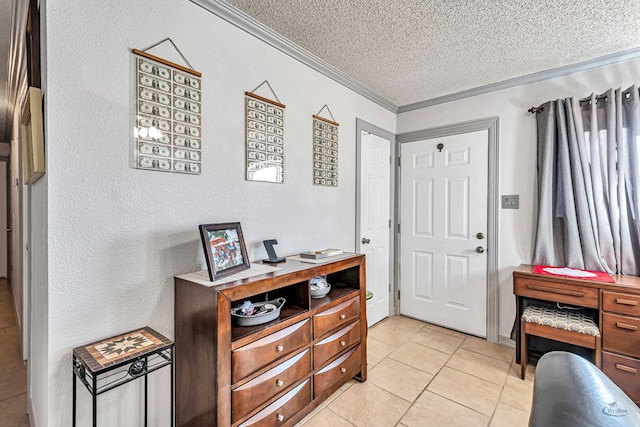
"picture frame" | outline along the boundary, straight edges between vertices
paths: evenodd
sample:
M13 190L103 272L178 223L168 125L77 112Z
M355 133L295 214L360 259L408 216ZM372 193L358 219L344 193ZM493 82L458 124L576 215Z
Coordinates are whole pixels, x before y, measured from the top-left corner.
M23 176L24 184L29 185L33 184L45 174L45 163L42 102L42 94L40 88L29 87L21 118L21 128L23 159Z
M250 263L247 254L240 222L233 223L205 224L199 226L200 233L206 260L210 280L213 281L250 268Z

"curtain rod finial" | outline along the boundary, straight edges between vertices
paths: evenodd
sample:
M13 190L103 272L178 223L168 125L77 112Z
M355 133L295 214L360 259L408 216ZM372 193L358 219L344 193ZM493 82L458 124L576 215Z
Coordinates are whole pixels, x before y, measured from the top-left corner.
M543 107L532 107L528 110L526 110L530 113L539 113L543 112Z

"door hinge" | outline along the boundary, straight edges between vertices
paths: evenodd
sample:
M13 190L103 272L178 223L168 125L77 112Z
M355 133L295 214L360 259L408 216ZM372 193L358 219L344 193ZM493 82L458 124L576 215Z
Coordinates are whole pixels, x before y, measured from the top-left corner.
M389 159L391 165L392 163L392 157L390 154Z
M389 226L388 224L389 228L391 228L391 221L389 218L388 222Z
M397 233L400 233L401 232L401 228L399 223L397 226Z
M389 292L391 292L391 283L389 283Z
M397 164L398 167L402 166L401 165L401 159L402 158L398 157Z
M397 293L397 299L400 300L400 290L398 290Z

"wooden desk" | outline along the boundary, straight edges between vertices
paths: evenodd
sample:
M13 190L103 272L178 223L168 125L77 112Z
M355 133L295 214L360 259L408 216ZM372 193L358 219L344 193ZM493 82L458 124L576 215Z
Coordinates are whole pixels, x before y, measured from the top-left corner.
M516 298L516 362L520 364L520 320L526 299L534 299L586 307L597 310L600 330L602 337L602 350L603 372L608 376L636 402L640 404L640 277L613 275L615 283L608 283L534 274L532 265L520 265L513 273L513 291Z

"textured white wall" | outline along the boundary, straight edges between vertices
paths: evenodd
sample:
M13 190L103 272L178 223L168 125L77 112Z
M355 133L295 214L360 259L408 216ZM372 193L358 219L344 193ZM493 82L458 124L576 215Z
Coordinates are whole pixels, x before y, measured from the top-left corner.
M397 134L496 116L500 116L500 130L499 134L500 154L499 195L520 194L520 210L500 209L499 246L499 334L503 337L509 336L515 314L515 302L512 292L512 270L522 263L530 263L533 251L537 204L536 145L536 119L526 111L532 106L537 106L549 100L573 96L581 98L593 92L600 93L611 87L627 87L637 82L640 71L640 60L629 62L547 80L409 112L397 115Z
M355 117L395 132L395 115L281 53L187 1L119 1L85 1L73 5L47 4L47 89L46 93L48 169L44 185L48 185L48 410L48 420L42 420L40 425L69 426L71 418L71 351L76 346L145 325L173 338L173 275L205 268L197 225L204 223L241 221L251 261L266 256L261 243L265 238L277 238L279 255L325 246L354 250L355 231ZM203 174L198 176L136 170L130 167L130 104L131 48L143 49L169 35L196 69L203 73ZM286 108L286 183L281 185L244 181L244 91L251 90L267 78ZM339 185L337 189L312 186L311 116L327 103L340 125ZM118 426L141 425L124 399L140 399L140 388L135 384L99 397L99 424L115 419ZM149 404L155 409L150 425L165 425L169 383L160 381ZM179 63L179 56L169 48L150 51ZM87 393L80 393L83 420L89 415ZM47 378L38 378L34 381L46 385Z

